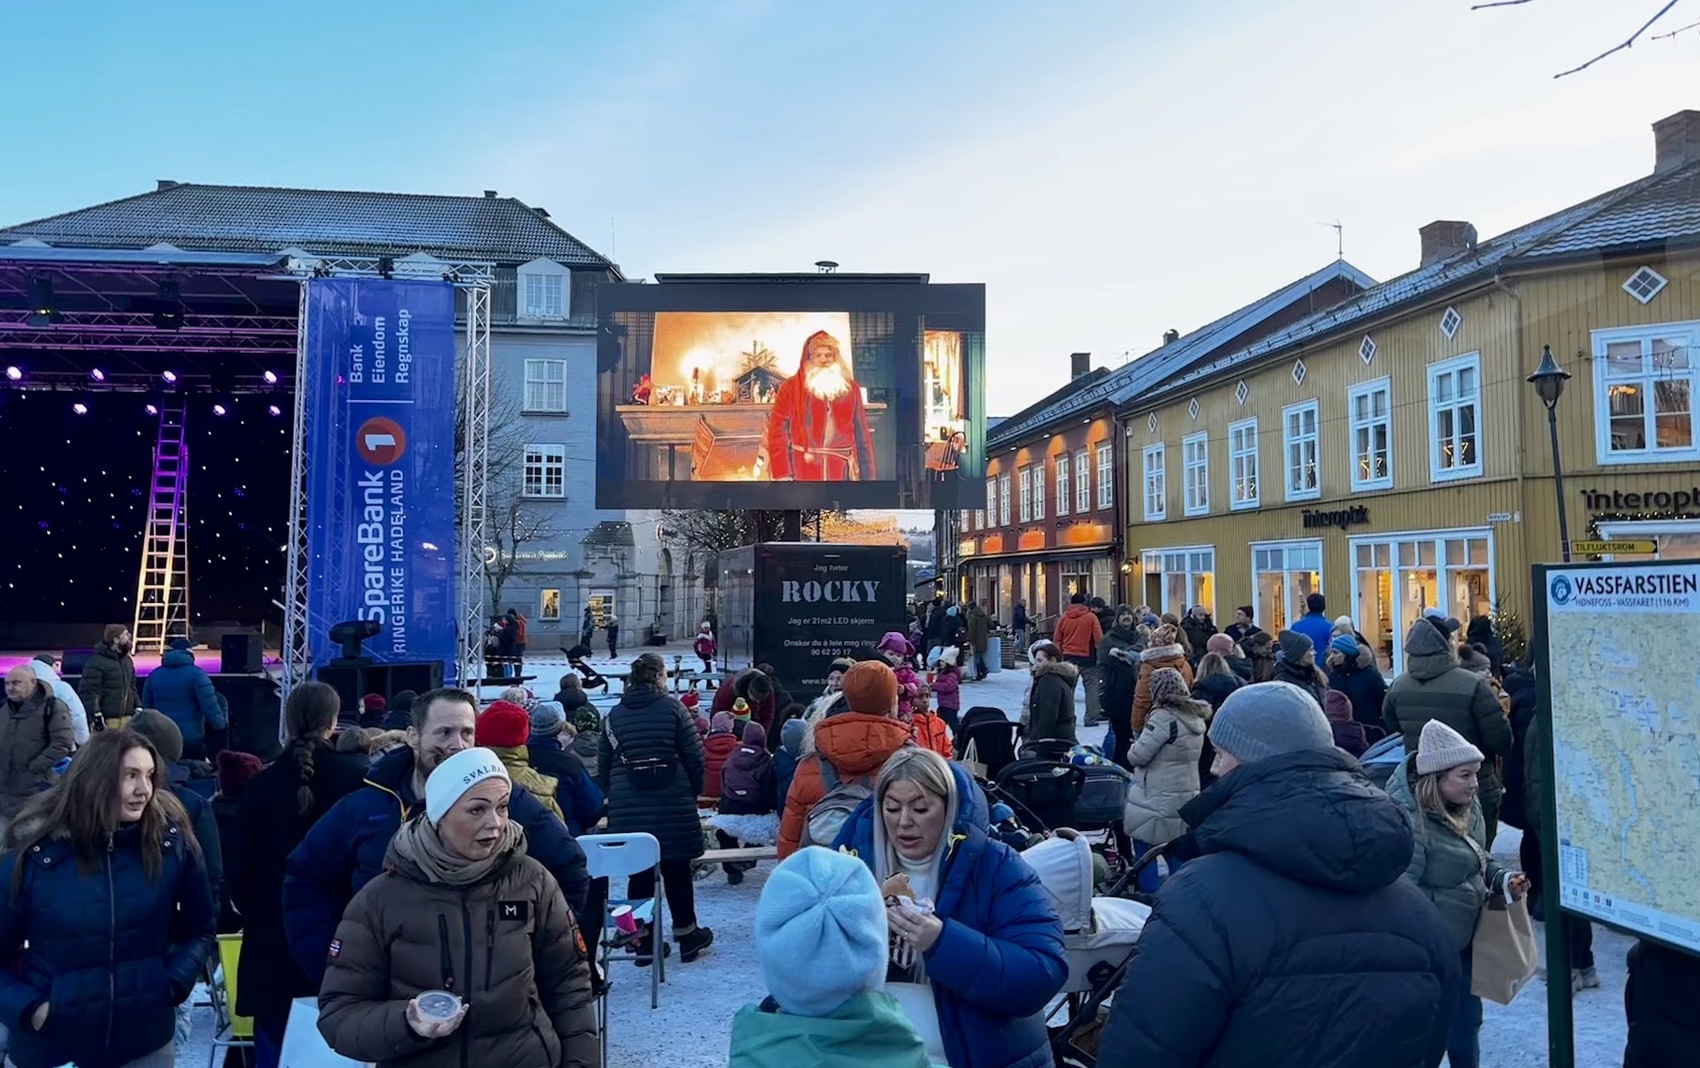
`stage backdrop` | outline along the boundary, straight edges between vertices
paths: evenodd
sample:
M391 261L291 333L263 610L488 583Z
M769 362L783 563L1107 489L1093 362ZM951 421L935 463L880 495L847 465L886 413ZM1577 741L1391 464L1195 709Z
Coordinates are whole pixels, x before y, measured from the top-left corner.
M441 660L451 675L456 658L455 389L454 289L449 283L368 279L312 279L307 284L306 353L298 388L305 392L310 646L315 665L325 665L341 653L328 634L334 624L354 620L375 621L382 629L364 644L364 653L380 663Z

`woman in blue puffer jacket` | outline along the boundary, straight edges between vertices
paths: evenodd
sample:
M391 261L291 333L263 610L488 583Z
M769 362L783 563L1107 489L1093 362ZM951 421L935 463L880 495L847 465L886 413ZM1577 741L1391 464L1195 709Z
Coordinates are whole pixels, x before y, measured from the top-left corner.
M849 817L835 845L849 849L870 867L886 898L893 948L887 986L928 1045L929 1056L954 1068L1048 1068L1053 1063L1043 1018L1044 1007L1059 992L1067 977L1061 923L1036 874L1013 849L987 836L987 806L978 788L960 767L921 747L900 749L882 767L873 794Z
M201 977L213 944L217 918L200 852L182 808L169 790L164 764L145 737L126 729L96 734L74 758L67 773L52 789L32 799L9 830L8 850L0 861L0 954L22 966L0 971L0 1018L10 1029L9 1062L20 1068L47 1068L72 1062L80 1068L171 1068L176 1009Z

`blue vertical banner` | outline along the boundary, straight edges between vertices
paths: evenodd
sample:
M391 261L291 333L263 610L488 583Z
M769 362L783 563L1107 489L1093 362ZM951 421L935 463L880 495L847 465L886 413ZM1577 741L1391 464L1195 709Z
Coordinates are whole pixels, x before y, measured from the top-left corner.
M305 360L298 388L305 392L306 495L309 645L315 665L324 666L340 655L340 645L330 640L330 629L340 622L366 620L381 628L364 643L363 654L380 663L443 661L446 678L452 678L457 657L455 480L456 370L454 287L448 282L329 278L307 280Z

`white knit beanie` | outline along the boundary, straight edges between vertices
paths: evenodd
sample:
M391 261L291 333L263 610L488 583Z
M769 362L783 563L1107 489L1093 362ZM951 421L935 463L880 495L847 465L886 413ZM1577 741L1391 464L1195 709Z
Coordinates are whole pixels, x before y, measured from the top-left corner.
M1484 754L1455 730L1437 718L1426 722L1421 731L1416 760L1416 771L1421 774L1444 772L1464 764L1484 761Z
M465 793L478 783L489 778L510 779L508 772L498 756L489 748L475 747L458 752L446 759L431 772L426 782L425 797L427 818L433 826L439 824L442 818Z

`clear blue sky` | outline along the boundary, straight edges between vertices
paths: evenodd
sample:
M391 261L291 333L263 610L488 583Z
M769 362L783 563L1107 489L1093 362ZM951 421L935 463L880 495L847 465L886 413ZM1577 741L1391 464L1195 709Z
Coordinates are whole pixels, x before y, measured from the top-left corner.
M1641 19L1590 0L1558 0L1471 14L1467 0L1218 0L1207 5L1137 0L1042 5L1011 0L704 0L586 4L564 0L65 3L0 2L10 134L0 170L0 223L21 221L151 189L155 179L476 194L487 187L549 209L556 221L639 276L670 270L804 269L821 257L861 270L927 270L939 279L988 282L991 410L1008 413L1063 382L1070 350L1092 350L1103 364L1153 348L1165 327L1192 328L1333 258L1333 219L1345 221L1347 257L1381 278L1415 267L1418 226L1437 217L1470 219L1486 237L1651 170L1651 121L1699 102L1700 32L1644 45L1558 83L1550 75L1621 39Z

